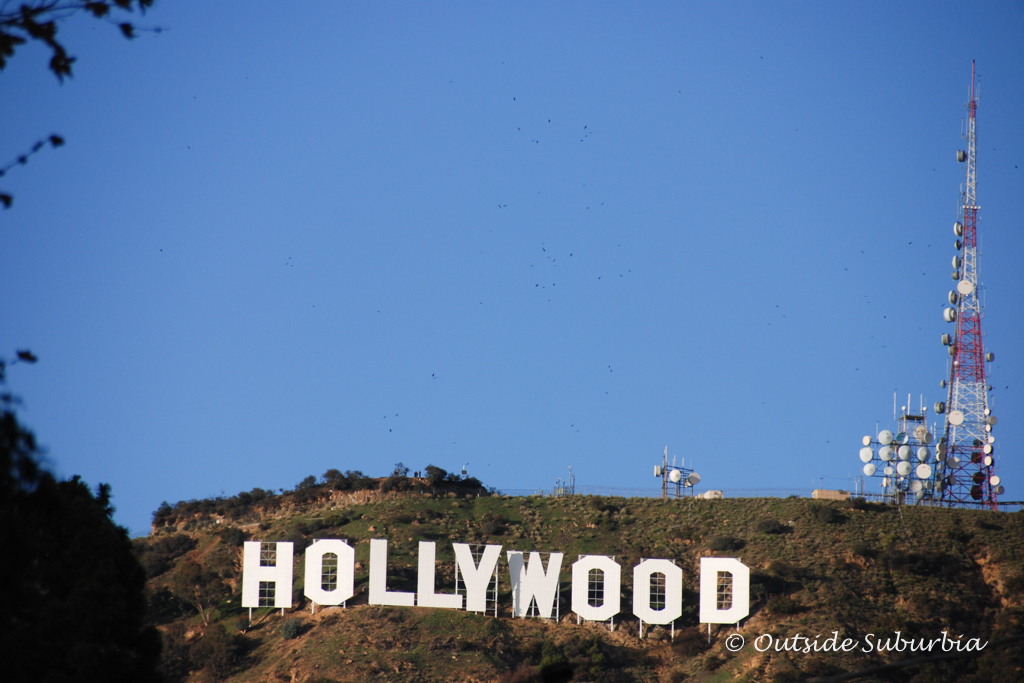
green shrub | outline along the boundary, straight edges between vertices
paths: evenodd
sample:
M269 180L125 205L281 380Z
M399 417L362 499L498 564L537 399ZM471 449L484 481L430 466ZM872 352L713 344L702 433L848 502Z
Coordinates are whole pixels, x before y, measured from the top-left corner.
M770 613L778 615L788 615L795 614L801 611L801 607L797 601L787 596L778 596L770 599L767 603L766 607Z
M852 548L852 551L854 555L867 558L873 558L877 556L878 551L870 546L867 542L861 541L855 543Z
M757 531L768 534L781 534L788 531L788 527L775 520L770 519L766 519L760 521L756 526Z
M286 620L281 626L280 630L282 637L287 640L290 640L300 636L304 629L304 623L302 619L296 618Z
M219 535L222 543L230 547L241 547L247 538L247 534L242 530L236 527L229 527L222 530Z
M737 550L741 548L745 545L743 541L730 536L717 536L709 538L709 548L714 551L724 551Z
M833 507L829 506L822 506L816 509L815 515L818 520L824 523L831 524L841 524L847 519L837 510Z

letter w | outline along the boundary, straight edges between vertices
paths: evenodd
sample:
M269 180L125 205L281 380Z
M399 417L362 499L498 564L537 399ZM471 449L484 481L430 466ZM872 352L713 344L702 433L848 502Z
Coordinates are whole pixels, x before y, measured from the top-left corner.
M507 554L513 598L513 616L525 617L532 599L536 601L539 616L551 619L554 602L558 588L559 575L563 554L555 552L550 554L546 572L539 552L530 552L529 561L524 565L523 552L509 550Z

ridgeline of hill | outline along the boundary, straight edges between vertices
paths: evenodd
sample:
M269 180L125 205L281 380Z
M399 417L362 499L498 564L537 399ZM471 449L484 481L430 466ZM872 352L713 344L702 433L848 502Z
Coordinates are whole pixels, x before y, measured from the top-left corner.
M579 496L558 498L501 496L432 467L425 478L408 477L400 468L388 479L370 479L358 473L307 479L293 491L276 494L258 490L231 498L163 505L154 515L154 533L134 543L149 576L150 618L164 634L163 671L168 681L512 681L568 680L589 681L793 681L826 678L879 665L943 652L757 652L752 641L766 632L777 642L791 636L852 638L865 647L866 637L918 639L979 638L985 650L877 673L862 680L909 681L1024 681L1024 514L985 511L789 499L668 500ZM499 617L436 608L368 606L369 539L389 539L389 590L416 591L417 541L437 542L439 592L454 588L453 542L501 544L505 550L565 552L560 582L560 620L512 619L507 562L501 553ZM738 557L751 568L751 615L739 625L747 646L735 653L725 646L733 626L708 626L698 624L698 576L701 556ZM294 608L284 611L260 607L251 621L240 604L242 541L294 541ZM667 627L650 628L641 641L632 611L632 567L644 558L673 559L684 571L684 611L671 638ZM320 537L345 539L356 551L356 594L346 608L318 608L314 615L303 593L303 549ZM578 623L570 608L570 564L581 554L612 555L622 567L622 610L611 633L607 623Z

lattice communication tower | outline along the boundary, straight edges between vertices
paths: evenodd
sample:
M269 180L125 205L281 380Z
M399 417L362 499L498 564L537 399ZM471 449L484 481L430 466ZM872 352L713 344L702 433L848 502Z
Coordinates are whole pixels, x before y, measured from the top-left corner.
M934 486L934 500L952 506L982 504L997 509L997 496L1004 492L995 470L993 428L997 422L989 407L988 393L992 387L987 384L985 363L994 361L994 353L984 351L981 327L983 308L980 298L977 248L979 207L976 202L976 115L978 101L973 61L966 134L967 150L957 151L958 162L966 162L966 183L962 192L959 217L954 226L956 255L952 259L952 278L957 284L949 293L949 307L944 309L943 316L947 323L955 324L955 332L941 335L951 357L947 401L934 404L936 413L945 415L945 426L937 447Z

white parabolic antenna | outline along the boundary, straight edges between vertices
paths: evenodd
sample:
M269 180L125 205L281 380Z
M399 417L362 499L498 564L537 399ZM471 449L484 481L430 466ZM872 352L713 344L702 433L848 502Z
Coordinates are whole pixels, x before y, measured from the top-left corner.
M931 477L932 471L931 467L926 464L919 464L916 469L916 474L919 479L928 479Z
M911 466L909 462L899 462L896 469L898 474L901 476L908 476L911 471Z
M869 446L871 442L871 437L869 436L864 436L862 439L862 444L865 446Z
M893 468L890 466L886 466L883 471L885 475L890 476L893 474ZM884 485L888 486L888 483Z
M682 478L682 472L679 470L672 470L669 474L669 478L671 482L676 483L680 482Z
M958 282L957 287L957 291L962 295L968 295L973 292L974 286L972 282L965 279Z
M869 463L863 466L863 471L866 476L873 476L876 471L876 467L873 463Z
M949 423L955 426L958 426L962 424L964 420L964 413L959 410L952 410L948 415Z
M988 467L992 466L993 462L993 460L992 456L985 456L984 460L983 461L985 466Z
M886 462L892 460L893 456L893 449L888 446L883 446L879 451L879 455L880 459Z
M888 430L884 430L879 433L878 438L879 442L883 445L887 445L893 442L893 433Z
M921 481L916 480L910 483L910 491L916 493L921 491L923 487Z
M917 457L920 462L927 462L930 457L930 452L928 448L924 446L922 446L917 449Z
M865 463L869 463L873 458L873 450L869 447L864 447L860 449L859 454L860 459Z
M692 472L687 478L687 482L691 487L696 485L700 483L701 479L700 475L696 472Z
M909 446L905 445L901 445L898 450L898 455L900 459L905 461L910 459L911 450Z
M992 486L998 486L1001 482L1001 478L997 475L995 475L990 478L990 482Z

